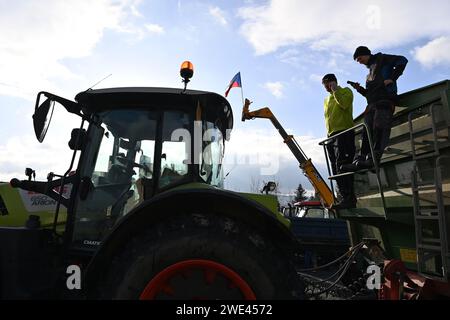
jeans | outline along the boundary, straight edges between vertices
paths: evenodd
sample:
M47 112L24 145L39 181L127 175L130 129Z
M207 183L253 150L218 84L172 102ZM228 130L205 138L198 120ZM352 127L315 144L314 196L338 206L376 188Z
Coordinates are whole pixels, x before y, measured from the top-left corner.
M390 136L393 116L394 106L393 102L386 100L382 100L375 103L369 104L364 115L364 120L369 130L372 140L374 151L375 161L379 162L387 145L388 145ZM360 154L362 159L367 159L372 158L368 137L366 132L364 129L363 133L361 150Z
M353 131L348 132L339 136L334 139L333 143L327 144L327 149L333 174L334 175L341 173L340 167L344 164L351 164L355 154L355 135ZM353 176L344 176L336 179L337 184L344 201L356 202L356 198L354 194L354 189ZM338 134L338 132L331 135L330 137Z

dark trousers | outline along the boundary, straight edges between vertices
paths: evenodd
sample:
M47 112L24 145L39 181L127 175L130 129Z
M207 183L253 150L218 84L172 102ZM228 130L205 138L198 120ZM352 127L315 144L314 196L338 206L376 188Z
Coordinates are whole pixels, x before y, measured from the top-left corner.
M374 150L375 160L379 162L385 149L389 142L393 116L394 106L393 102L386 100L382 100L375 103L369 104L364 115L364 120L372 137L372 141ZM361 151L361 158L367 159L372 157L370 150L370 145L366 131L364 129L363 133Z
M341 173L340 167L344 164L351 164L355 155L355 136L353 130L346 133L335 138L332 143L327 144L327 149L333 174L334 175ZM344 200L356 202L356 198L354 194L353 177L352 175L338 178L336 180L339 190ZM338 134L338 132L330 136L331 137Z

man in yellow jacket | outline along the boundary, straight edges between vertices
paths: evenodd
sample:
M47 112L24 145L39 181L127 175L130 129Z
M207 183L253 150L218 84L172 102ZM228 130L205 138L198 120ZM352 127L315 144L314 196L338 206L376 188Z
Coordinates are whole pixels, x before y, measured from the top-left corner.
M334 136L354 126L353 117L353 94L351 89L347 87L343 88L339 86L335 74L328 74L323 77L322 82L325 89L329 94L324 101L324 109L325 121L328 137ZM355 152L355 138L353 130L338 136L327 145L327 149L333 174L335 175L341 173L340 169L342 165L352 163ZM333 205L333 208L340 209L356 208L356 198L354 192L353 179L352 175L337 178L336 181L343 200Z

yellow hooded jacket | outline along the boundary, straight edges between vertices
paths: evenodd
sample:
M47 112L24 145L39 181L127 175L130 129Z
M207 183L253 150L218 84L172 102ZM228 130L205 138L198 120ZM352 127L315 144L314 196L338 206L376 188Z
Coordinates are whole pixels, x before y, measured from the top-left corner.
M353 117L353 93L351 89L347 87L346 88L342 88L338 86L337 90L329 95L324 102L324 112L325 120L328 136L330 136L335 133L348 129L354 126Z

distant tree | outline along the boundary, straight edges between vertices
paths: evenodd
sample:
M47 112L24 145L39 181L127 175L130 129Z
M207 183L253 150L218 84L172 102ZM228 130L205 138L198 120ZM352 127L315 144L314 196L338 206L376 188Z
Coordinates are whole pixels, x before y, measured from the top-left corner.
M302 184L299 184L298 189L297 187L296 194L294 200L294 202L299 202L307 200L308 198L306 194L306 190L303 188Z

